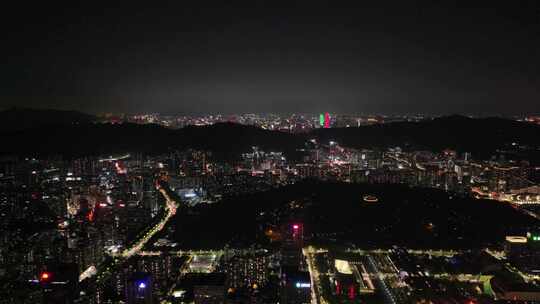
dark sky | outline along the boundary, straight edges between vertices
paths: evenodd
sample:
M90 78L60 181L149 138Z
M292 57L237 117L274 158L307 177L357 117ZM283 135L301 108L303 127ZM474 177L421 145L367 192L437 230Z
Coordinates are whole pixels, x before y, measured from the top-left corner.
M45 1L37 5L29 1L17 1L17 6L2 4L2 31L0 86L0 108L15 106L72 109L95 113L112 111L134 113L154 111L163 113L272 112L408 113L417 112L435 114L464 113L485 114L516 114L540 112L540 6L534 1L485 2L491 6L472 6L470 1L441 4L436 1L327 1L286 1L281 7L278 1L223 1L234 5L205 1L177 1L146 1L144 6L132 1L102 6L91 0L84 3ZM337 6L336 3L360 3L366 6Z

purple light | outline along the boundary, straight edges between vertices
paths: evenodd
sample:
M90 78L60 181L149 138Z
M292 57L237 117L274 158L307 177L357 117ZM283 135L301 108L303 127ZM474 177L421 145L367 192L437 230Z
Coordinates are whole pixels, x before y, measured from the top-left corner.
M146 284L144 282L140 282L142 283L139 283L138 287L139 289L143 289L146 288Z
M297 230L298 228L299 230L299 225L295 224L294 226L293 224L293 229Z

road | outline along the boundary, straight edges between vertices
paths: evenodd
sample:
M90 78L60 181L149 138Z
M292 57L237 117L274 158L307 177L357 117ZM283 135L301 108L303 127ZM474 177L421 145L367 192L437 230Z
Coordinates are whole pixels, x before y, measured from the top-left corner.
M120 253L112 254L113 260L101 264L94 268L96 271L92 271L92 275L86 275L82 277L83 280L94 275L95 274L98 282L102 282L110 276L111 272L118 264L135 255L139 254L147 243L155 234L163 229L171 218L176 214L178 203L170 197L163 187L159 186L158 191L162 194L166 201L165 209L166 215L156 224L152 228L146 232L144 236Z
M178 256L193 255L217 254L223 254L223 250L172 250L170 251L139 251L137 254L140 256L154 256L169 255L167 256L174 255Z
M384 299L385 304L396 304L396 301L392 293L386 284L383 276L377 268L373 259L369 254L367 257L367 261L366 266L371 276L374 280L375 284L378 289L382 291Z
M124 258L128 258L139 253L149 240L158 232L162 230L170 219L176 214L177 206L177 202L171 199L167 193L164 188L159 188L160 193L162 194L166 201L166 216L158 223L151 229L141 238L129 248L127 248L119 255Z
M175 281L170 288L168 292L168 296L170 297L174 297L174 294L177 286L180 281L185 275L193 258L192 254L191 256L190 254L185 262L184 262L179 271L179 273Z
M321 290L320 275L314 261L314 255L317 251L311 246L303 249L303 254L306 258L307 263L309 272L310 273L311 287L312 304L327 304L327 302L322 295L323 291Z

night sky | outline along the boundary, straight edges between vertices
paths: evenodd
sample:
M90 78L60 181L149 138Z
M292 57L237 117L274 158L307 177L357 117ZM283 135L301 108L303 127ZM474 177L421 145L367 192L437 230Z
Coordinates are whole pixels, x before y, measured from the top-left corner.
M540 112L540 6L534 1L485 2L489 7L471 6L471 1L435 5L436 1L362 1L348 2L288 1L281 7L277 1L254 1L223 1L234 5L205 1L146 1L143 6L132 1L102 6L91 0L84 3L45 1L39 4L27 1L15 1L17 6L1 4L2 33L0 83L0 109L15 106L81 110L90 113L113 112L156 112L176 114L272 112L316 112L400 114L404 113L505 115ZM336 6L337 2L370 5L374 6Z

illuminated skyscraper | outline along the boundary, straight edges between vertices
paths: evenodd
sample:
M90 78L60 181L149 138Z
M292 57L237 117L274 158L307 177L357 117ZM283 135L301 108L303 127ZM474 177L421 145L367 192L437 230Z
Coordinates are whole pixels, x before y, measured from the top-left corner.
M303 247L303 232L304 234L303 228L303 224L299 223L295 223L291 226L292 232L292 240L296 243L297 243L300 248Z
M328 112L326 112L324 116L324 128L330 128L330 116Z
M128 304L153 304L152 285L152 279L150 275L146 273L135 273L128 281L126 288L126 298Z
M268 266L269 258L267 254L259 254L254 254L235 256L225 264L225 271L227 275L228 283L228 287L237 288L247 287L248 286L253 287L254 284L260 288L264 286L267 282L269 273Z

